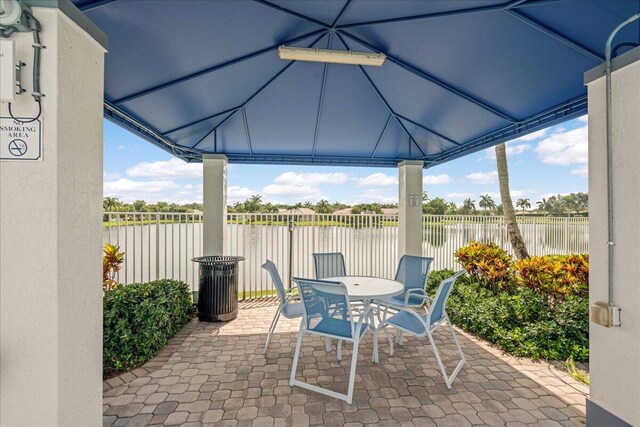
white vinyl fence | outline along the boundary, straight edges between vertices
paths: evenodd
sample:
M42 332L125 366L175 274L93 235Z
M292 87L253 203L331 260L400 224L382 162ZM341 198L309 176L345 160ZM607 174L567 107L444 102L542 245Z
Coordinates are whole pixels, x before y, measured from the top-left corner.
M103 213L103 242L119 246L121 251L125 253L125 260L115 280L121 283L145 282L162 278L170 278L184 281L192 286L198 281L197 271L191 259L202 254L202 214L184 213Z
M348 274L393 277L398 259L397 249L398 215L268 214L228 214L225 255L242 255L247 259L240 263L239 282L240 297L246 299L273 294L272 282L260 265L268 258L275 262L285 283L289 283L289 276L314 277L312 253L317 252L340 252L344 254ZM193 289L197 289L197 268L191 259L202 254L202 213L104 213L104 241L117 245L125 252L125 262L117 278L122 283L142 282L164 277L186 281ZM497 243L510 251L510 245L502 217L482 216L436 216L424 215L423 220L423 256L434 257L433 269L456 268L454 251L471 240ZM588 252L588 218L523 217L517 219L530 254L537 255Z

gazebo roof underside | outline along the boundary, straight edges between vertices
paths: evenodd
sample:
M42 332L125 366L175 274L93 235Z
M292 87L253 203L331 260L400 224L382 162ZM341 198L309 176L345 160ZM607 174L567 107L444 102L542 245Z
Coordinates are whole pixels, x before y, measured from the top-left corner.
M640 9L640 0L531 0L387 1L383 0L273 1L176 1L74 0L74 4L105 32L109 39L105 78L105 116L186 161L200 161L203 154L224 154L234 163L266 163L394 166L401 160L423 160L428 167L585 114L588 106L582 74L604 62L604 42L614 27ZM279 60L276 51L280 45L385 53L388 58L382 67L330 64ZM615 40L640 43L640 25L638 21L624 29Z

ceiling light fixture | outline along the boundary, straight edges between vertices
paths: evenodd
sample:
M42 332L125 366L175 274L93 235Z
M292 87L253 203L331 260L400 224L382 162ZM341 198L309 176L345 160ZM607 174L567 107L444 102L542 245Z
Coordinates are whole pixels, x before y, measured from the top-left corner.
M315 62L344 64L357 65L382 66L386 60L386 55L382 53L354 52L350 51L341 51L324 49L292 47L288 46L280 46L278 49L278 55L281 60L294 60Z

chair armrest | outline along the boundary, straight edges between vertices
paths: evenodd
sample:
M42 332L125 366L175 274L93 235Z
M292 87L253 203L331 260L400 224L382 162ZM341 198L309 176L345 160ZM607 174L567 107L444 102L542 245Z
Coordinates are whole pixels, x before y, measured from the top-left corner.
M425 290L416 288L414 289L409 289L405 294L404 306L408 306L409 300L412 295L415 296L422 298L422 300L421 304L422 306L425 302L429 302L433 300L432 298L428 296Z

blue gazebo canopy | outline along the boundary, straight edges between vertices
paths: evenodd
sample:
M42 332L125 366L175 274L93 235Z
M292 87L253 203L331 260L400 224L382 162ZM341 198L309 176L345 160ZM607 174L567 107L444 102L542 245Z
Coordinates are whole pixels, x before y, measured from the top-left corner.
M392 166L405 159L424 160L427 167L587 113L587 102L582 73L604 62L605 39L617 24L640 10L639 0L519 0L515 1L493 0L342 0L306 1L284 0L191 1L73 0L76 5L109 36L105 81L105 116L155 144L188 161L199 161L204 153L223 153L231 162ZM279 60L276 51L280 45L385 53L388 59L382 68ZM640 24L636 22L623 30L616 40L640 43Z

